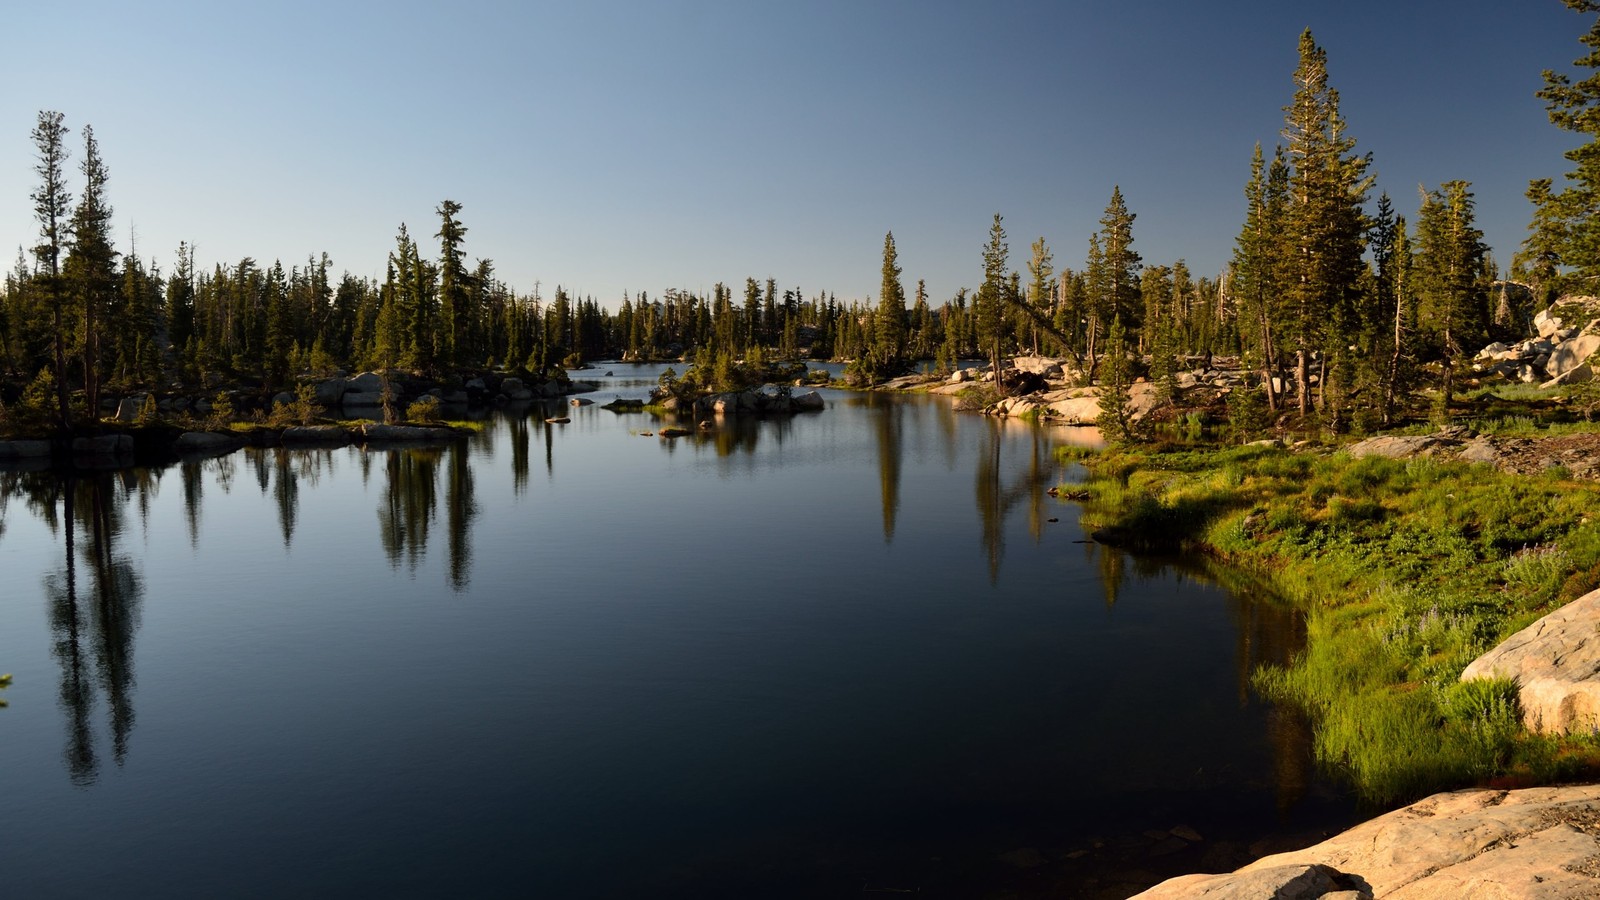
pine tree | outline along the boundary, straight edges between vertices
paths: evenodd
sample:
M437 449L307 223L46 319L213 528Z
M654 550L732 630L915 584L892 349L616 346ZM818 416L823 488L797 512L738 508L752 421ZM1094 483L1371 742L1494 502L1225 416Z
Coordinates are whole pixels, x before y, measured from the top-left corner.
M83 130L84 154L80 167L85 179L84 189L70 222L74 240L65 265L66 276L81 318L81 332L78 337L77 349L81 357L88 415L92 419L98 417L100 380L102 363L100 351L109 311L117 295L116 251L112 248L110 232L112 211L105 193L108 171L99 154L92 127L86 125Z
M1260 367L1269 410L1277 411L1277 398L1273 377L1276 366L1276 321L1283 293L1282 236L1284 208L1287 195L1288 168L1281 152L1276 153L1269 169L1265 163L1259 142L1255 147L1250 178L1246 186L1247 213L1232 258L1230 288L1239 303L1240 328L1247 365Z
M1366 174L1371 159L1354 155L1355 140L1348 136L1339 108L1339 93L1329 85L1326 52L1316 44L1309 29L1301 35L1293 101L1285 110L1286 153L1290 164L1289 197L1283 232L1287 247L1287 303L1280 317L1294 352L1299 410L1303 418L1309 414L1311 357L1329 350L1342 354L1357 323L1356 301L1362 271L1365 233L1369 225L1361 209L1373 179Z
M1006 272L1009 250L1000 214L996 213L993 218L989 241L982 250L984 281L974 300L974 309L977 319L978 340L988 352L996 388L1000 388L1000 362L1005 330L1005 294L1008 288Z
M1137 326L1141 310L1141 302L1139 289L1140 255L1132 250L1133 238L1132 228L1136 215L1128 211L1119 187L1114 186L1113 193L1101 220L1100 238L1105 268L1107 299L1112 317L1122 317L1125 328Z
M1103 330L1113 318L1110 286L1105 257L1101 247L1100 235L1094 234L1089 237L1089 246L1083 277L1084 288L1082 293L1086 319L1085 334L1086 380L1091 383L1096 379L1100 355L1103 351L1101 337Z
M474 320L470 300L471 279L466 270L461 249L467 230L457 217L462 209L461 204L446 199L435 209L441 220L439 232L434 236L440 240L439 287L439 314L440 324L438 360L447 366L458 366L477 349L471 346L471 324Z
M881 368L880 376L897 375L903 367L906 350L906 309L904 292L900 280L902 271L897 261L897 252L892 232L888 232L884 241L879 301L874 322L875 356Z
M1135 437L1131 413L1130 381L1127 341L1120 315L1113 317L1108 336L1097 396L1099 412L1096 422L1106 440L1114 444L1126 443Z
M1027 266L1030 278L1027 301L1036 312L1047 318L1053 318L1055 308L1053 256L1042 235L1031 246L1031 255ZM1037 326L1031 322L1029 332L1032 338L1032 350L1036 355L1041 351Z
M61 256L68 226L67 221L72 198L66 186L64 170L68 154L64 139L68 131L61 112L40 111L31 135L37 156L35 171L40 180L39 186L30 196L40 228L41 241L33 250L43 270L41 277L46 304L51 311L52 329L53 370L58 407L58 424L63 432L70 430L72 423L66 377L66 337L64 327L64 305L68 302L61 277Z
M1439 190L1423 192L1417 230L1419 248L1414 274L1421 320L1427 323L1444 359L1436 410L1441 418L1447 416L1453 393L1455 366L1469 343L1482 336L1488 311L1482 278L1487 250L1482 241L1482 232L1475 227L1473 197L1467 182L1458 180L1444 183Z
M1588 142L1564 154L1575 167L1566 174L1567 187L1555 192L1548 178L1531 182L1528 196L1537 209L1523 253L1541 277L1587 285L1600 276L1600 70L1600 17L1579 40L1588 50L1572 64L1592 74L1576 82L1568 74L1547 70L1543 74L1545 85L1536 95L1545 101L1550 121L1560 129L1586 136ZM1571 11L1588 14L1600 12L1598 0L1562 0ZM1554 278L1558 265L1572 270L1567 278Z

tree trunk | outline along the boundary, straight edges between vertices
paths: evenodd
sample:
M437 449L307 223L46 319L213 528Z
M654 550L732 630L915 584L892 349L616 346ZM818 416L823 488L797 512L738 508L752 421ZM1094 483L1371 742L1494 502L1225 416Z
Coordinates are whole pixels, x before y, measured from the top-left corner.
M1310 410L1309 381L1309 356L1307 350L1302 347L1296 350L1296 386L1298 394L1298 410L1302 419L1308 418Z
M1381 410L1382 422L1386 427L1392 424L1394 407L1398 390L1399 369L1402 356L1403 322L1403 303L1397 296L1393 335L1393 346L1389 362Z
M58 286L53 286L52 309L54 332L54 356L57 398L58 402L59 426L63 434L70 432L72 427L69 398L66 382L66 368L64 346L64 338ZM57 280L52 276L52 282Z
M1266 313L1265 304L1259 304L1262 341L1261 345L1264 385L1266 390L1269 410L1275 415L1278 411L1278 400L1277 391L1274 384L1274 351L1269 320Z

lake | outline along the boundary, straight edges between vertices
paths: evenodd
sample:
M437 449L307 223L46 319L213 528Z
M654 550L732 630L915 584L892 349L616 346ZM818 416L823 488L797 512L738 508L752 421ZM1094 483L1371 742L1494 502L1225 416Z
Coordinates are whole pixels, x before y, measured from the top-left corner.
M1292 656L1303 637L1295 614L1245 590L1226 590L1191 565L1135 558L1085 540L1075 507L1044 492L1081 474L1057 466L1052 448L1095 436L955 411L947 398L825 392L827 410L786 419L744 419L673 441L654 436L656 418L599 409L612 396L643 397L660 367L605 364L593 405L500 410L468 441L423 449L252 450L160 468L79 474L0 472L0 671L15 675L0 713L0 794L6 811L0 873L10 897L608 897L1117 896L1177 871L1232 866L1278 842L1304 842L1355 821L1353 801L1312 766L1305 723L1250 693L1250 670Z

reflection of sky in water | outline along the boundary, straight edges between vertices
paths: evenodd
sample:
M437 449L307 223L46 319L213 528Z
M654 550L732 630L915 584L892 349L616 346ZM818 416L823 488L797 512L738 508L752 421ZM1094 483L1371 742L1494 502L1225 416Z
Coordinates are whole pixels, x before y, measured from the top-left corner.
M894 834L917 856L993 853L1100 829L1159 792L1197 829L1240 818L1276 823L1279 790L1258 774L1284 768L1262 709L1240 691L1252 661L1289 653L1294 637L1290 618L1077 540L1076 507L1042 495L1059 478L1049 448L1066 433L952 411L946 400L827 392L828 411L664 442L649 414L613 414L598 405L638 386L616 384L589 396L595 406L554 405L572 424L546 426L543 409L455 447L412 450L251 451L151 474L144 487L118 487L121 529L111 539L143 591L131 646L135 718L123 763L114 762L108 693L99 685L86 716L102 760L91 787L74 787L61 768L67 733L45 594L63 549L20 496L5 503L0 670L17 673L0 718L7 752L0 783L19 828L6 874L21 896L43 893L236 893L242 883L265 895L527 891L596 896L681 883L683 859L705 857L709 871L756 878L753 896L810 895L832 883L812 863L825 846L849 847L851 890L901 852L882 843ZM81 567L77 575L87 636L96 600ZM684 896L729 883L687 881ZM754 872L769 864L784 877L764 884Z

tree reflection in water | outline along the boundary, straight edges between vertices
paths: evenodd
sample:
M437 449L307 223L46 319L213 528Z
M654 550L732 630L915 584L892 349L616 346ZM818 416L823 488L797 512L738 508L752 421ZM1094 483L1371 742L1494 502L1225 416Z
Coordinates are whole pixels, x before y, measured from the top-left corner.
M1008 422L1000 418L984 417L985 439L976 456L977 460L974 493L991 584L997 583L1005 548L1004 524L1009 512L1019 504L1027 503L1029 532L1035 543L1042 539L1045 521L1044 504L1045 491L1053 484L1056 474L1052 443L1038 426ZM1007 429L1027 428L1029 435L1026 459L1010 484L1006 484L1004 469Z
M434 448L411 448L380 451L384 458L386 481L382 502L378 510L380 539L392 566L398 567L403 559L413 574L424 554L429 529L435 515L437 470L441 451Z
M66 745L62 754L72 782L85 787L99 779L101 760L92 716L102 697L106 705L113 759L119 766L125 761L135 720L133 646L142 604L143 582L128 556L116 547L124 529L125 506L130 495L141 500L155 490L155 481L147 470L122 474L33 472L0 474L0 494L23 496L31 510L63 542L62 566L42 578L52 639L51 651L60 668L59 702L66 719Z
M384 493L377 513L381 543L392 565L398 567L403 560L413 574L425 555L431 528L438 510L438 478L442 463L446 476L444 501L447 532L447 579L454 590L463 591L470 583L471 553L471 528L479 514L468 447L458 442L446 448L408 448L369 452L383 454L386 477Z
M902 471L902 459L904 436L903 417L908 404L896 402L896 398L882 398L869 394L867 406L879 407L874 417L882 509L884 542L889 545L893 541L900 498L899 493Z

